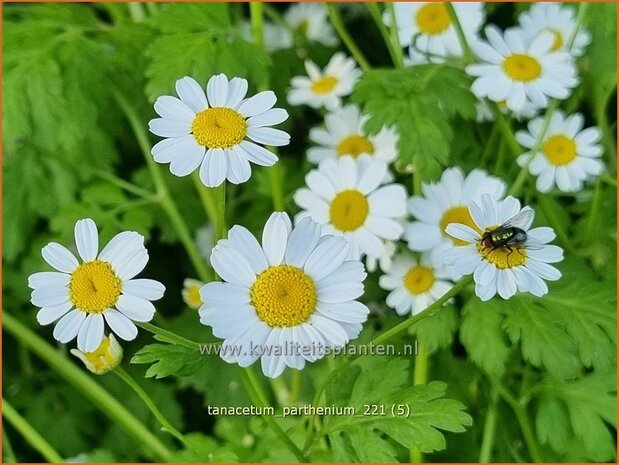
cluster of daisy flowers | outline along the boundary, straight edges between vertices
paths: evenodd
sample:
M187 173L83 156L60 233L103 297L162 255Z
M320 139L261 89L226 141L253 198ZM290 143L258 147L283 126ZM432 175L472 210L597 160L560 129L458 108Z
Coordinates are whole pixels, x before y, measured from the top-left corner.
M362 73L352 58L336 51L323 70L308 58L305 62L306 75L292 78L287 96L289 105L305 105L323 112L324 124L309 131L308 161L316 166L305 175L305 184L292 197L300 211L291 219L285 212L274 212L267 220L260 239L238 224L232 227L225 238L213 243L213 228L201 230L201 252L222 281L205 283L190 278L184 281L183 299L224 344L220 354L225 361L246 367L260 360L264 375L277 378L286 367L298 369L357 338L370 311L359 299L363 296L366 271L382 270L378 285L389 292L385 303L400 315L418 314L445 295L463 276L472 275L479 299L510 298L519 291L541 296L549 291L546 283L562 276L552 264L563 260L562 249L549 243L556 237L550 227L532 227L534 211L507 194L506 182L478 168L467 174L457 167L447 168L437 182L422 182L421 192L410 198L404 185L397 183L391 165L398 159L398 133L389 126L372 135L364 129L367 118L357 106L347 101ZM465 37L479 62L465 68L475 79L471 87L487 110L490 101L519 118L534 118L515 137L527 150L516 162L537 178L537 190L578 191L586 181L602 173L599 129L585 128L583 115L555 112L550 118L534 117L553 98L564 99L578 83L574 61L591 39L578 27L571 8L537 3L519 17L520 26L503 32L491 25L485 28L486 41L478 35L485 19L482 3L454 3L452 7L438 2L394 3L395 17L386 14L383 21L396 26L402 46L409 47L410 64L454 60L464 55L453 18L459 18ZM85 218L75 224L75 243L80 260L66 248L53 242L42 250L44 260L58 271L31 275L32 303L41 308L36 318L43 326L57 321L53 335L62 344L77 339L75 354L96 374L110 370L119 362L123 352L113 334L128 342L138 335L134 322L150 322L156 311L151 301L161 298L165 287L152 279L133 279L149 261L143 236L135 232L118 233L99 253L98 234L94 221ZM254 164L270 168L279 158L268 148L288 145L291 135L273 127L287 120L288 112L275 106L277 97L269 90L248 97L248 80L217 74L208 80L205 87L189 76L175 82L176 96L160 96L153 105L159 117L149 121L150 132L163 138L151 148L155 162L168 165L172 175L183 177L195 172L206 187L248 182ZM332 46L337 42L322 5L291 6L285 17L291 33Z

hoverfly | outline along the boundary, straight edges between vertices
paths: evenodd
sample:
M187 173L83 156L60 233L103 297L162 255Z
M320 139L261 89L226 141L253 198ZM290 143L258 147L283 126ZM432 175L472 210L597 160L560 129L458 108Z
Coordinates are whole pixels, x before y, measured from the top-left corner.
M494 249L505 248L509 250L510 254L514 251L512 247L516 247L517 250L524 248L534 250L538 250L544 247L544 244L528 236L525 230L531 223L534 213L532 209L524 209L493 230L484 232L480 241L482 246L487 249Z

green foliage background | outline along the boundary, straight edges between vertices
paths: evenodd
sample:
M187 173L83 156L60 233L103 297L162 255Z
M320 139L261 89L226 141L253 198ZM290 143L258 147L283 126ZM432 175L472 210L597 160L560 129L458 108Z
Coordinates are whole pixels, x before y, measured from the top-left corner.
M290 76L302 73L306 56L324 66L334 50L306 41L269 55L239 35L238 21L247 16L247 5L239 4L3 4L3 310L52 343L51 327L38 327L26 284L28 274L44 269L39 250L49 241L72 244L73 223L89 215L102 229L102 243L124 228L146 235L151 258L145 274L166 284L167 293L158 306L156 324L201 343L215 340L190 309L184 308L180 295L183 279L195 273L160 203L141 200L117 180L125 180L151 192L154 187L121 101L126 100L144 126L153 116L152 104L157 95L172 94L175 79L188 74L203 84L215 72L248 78L252 92L268 80L283 107ZM272 402L308 404L329 372L337 373L326 385L324 405L407 404L414 414L408 419L325 417L308 453L313 461L410 461L409 450L424 452L426 461L477 462L491 415L496 419L492 461L529 461L530 433L546 461L616 461L616 187L598 180L576 197L558 194L538 196L531 187L522 197L538 210L537 222L561 229L559 239L569 258L558 265L564 276L542 300L528 295L482 303L467 290L449 305L394 342L409 345L415 337L432 356L428 384L412 386L413 357L368 357L348 365L341 357L308 366L298 378L288 370L282 382L273 384ZM352 97L370 116L367 129L375 133L385 124L399 127L399 180L409 185L408 167L413 163L426 181L438 178L444 166L483 167L512 183L519 169L510 154L497 158L501 143L490 139L491 125L474 123L475 101L460 62L393 70L380 35L367 15L346 9L345 20L357 43L375 67L360 80ZM150 334L142 332L136 341L125 345L126 369L145 389L172 423L189 435L185 448L164 432L142 403L113 374L95 378L172 450L174 461L292 461L296 460L259 417L208 417L203 406L249 405L238 368L163 341L154 345ZM114 422L103 416L87 398L10 334L3 332L3 396L65 458L78 457L86 461L142 461L156 458ZM612 177L616 170L616 49L616 6L610 3L589 5L584 23L594 38L579 66L582 84L562 106L567 112L580 111L604 132L605 162ZM320 116L306 108L292 107L283 128L292 135L292 144L280 151L286 210L296 212L292 197L310 166L303 160L309 128L321 123ZM247 184L229 187L228 219L257 233L273 208L268 170L257 168ZM206 222L192 182L162 173L192 232ZM365 298L374 310L359 342L402 320L386 308L376 273L368 278ZM38 461L42 458L11 426L4 430L18 462ZM487 4L491 22L509 26L526 4ZM308 417L277 420L297 444L303 445ZM58 344L53 350L68 358L67 347ZM531 430L518 428L523 416Z

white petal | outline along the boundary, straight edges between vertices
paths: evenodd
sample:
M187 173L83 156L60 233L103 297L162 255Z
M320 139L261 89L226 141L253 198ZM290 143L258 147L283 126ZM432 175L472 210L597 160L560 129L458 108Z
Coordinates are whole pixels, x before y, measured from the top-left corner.
M88 314L79 331L77 339L77 346L79 350L86 352L91 352L96 350L100 346L104 336L104 323L103 316L98 313Z
M159 96L154 103L154 109L162 118L174 120L194 122L195 112L179 99L171 96Z
M318 299L319 301L327 304L348 302L358 298L364 293L364 285L360 282L356 282L340 282L323 286L318 291Z
M317 312L328 318L339 322L356 323L362 323L366 321L369 310L365 304L357 301L352 301L343 303L320 304L317 309Z
M328 237L322 241L310 255L307 260L304 267L305 272L316 281L320 280L341 266L348 254L349 248L348 242L342 237Z
M526 264L526 268L530 270L537 275L546 280L555 281L561 278L561 272L554 267L545 263L534 260L527 260Z
M72 308L72 304L68 301L56 306L44 307L39 310L36 316L38 322L42 325L47 325L57 320L68 312Z
M192 78L188 77L184 77L176 81L176 91L182 101L196 113L208 108L207 100L204 91L198 83Z
M176 176L181 177L187 176L196 170L202 162L206 151L205 147L201 145L192 137L181 138L181 142L173 147L177 155L171 160L170 167L170 172Z
M199 175L203 184L208 187L216 187L222 184L226 179L228 167L226 155L223 149L209 149L206 153L201 165Z
M150 132L161 137L182 137L191 133L191 127L192 123L189 121L182 121L159 118L151 119L148 124Z
M51 266L57 270L65 273L69 273L73 272L79 263L73 254L65 247L57 243L53 242L45 246L41 251L43 259Z
M339 267L334 271L320 280L316 282L316 286L319 291L322 288L329 285L350 282L363 282L367 275L361 262L354 260L347 260Z
M431 225L419 222L411 222L405 228L405 236L410 249L416 251L425 251L430 250L440 243L442 236L438 227L434 225Z
M28 286L33 289L36 289L42 287L53 287L66 286L70 283L71 275L65 273L53 272L38 272L33 274L28 277Z
M61 318L56 325L53 331L53 337L61 343L66 343L74 339L77 335L87 315L85 312L78 310L73 310Z
M479 233L470 227L466 225L458 223L451 223L446 226L445 232L454 238L462 240L466 242L473 243L480 239Z
M238 150L236 147L225 151L228 159L228 168L227 179L233 184L240 184L248 181L251 175L251 168L244 150Z
M284 146L289 144L290 140L290 135L284 131L268 127L249 127L247 130L247 135L255 142L271 146Z
M211 282L204 285L200 290L200 295L203 301L208 305L222 308L238 306L248 304L250 301L249 289L247 287L225 282Z
M93 220L87 217L86 219L78 220L75 225L74 232L76 245L80 256L84 261L90 261L95 259L97 255L99 245L97 228Z
M250 265L254 273L257 275L264 271L268 266L268 262L265 253L255 237L245 228L236 224L228 233L229 240L232 246L240 252Z
M276 212L270 216L265 225L262 237L262 245L269 264L273 266L281 264L283 260L287 244L289 234L291 230L290 219L286 213Z
M112 265L121 261L129 254L131 254L139 250L146 250L144 247L144 236L134 231L124 231L114 236L103 249L99 255L98 259L112 263Z
M144 248L128 254L112 263L114 270L118 276L120 278L124 281L129 280L142 271L148 262L149 256L147 250Z
M109 309L103 313L105 320L115 334L122 339L126 341L130 341L136 338L138 332L137 328L133 322L117 310Z
M278 161L278 157L273 153L265 148L254 143L249 141L243 140L240 144L240 148L244 150L247 158L251 162L261 166L272 166Z
M279 353L279 351L275 350L276 346L281 348L280 341L281 328L273 328L264 344L267 349L261 359L261 366L264 375L271 378L276 378L282 373L285 368L285 360L283 355L274 355L274 353ZM281 349L282 353L283 349Z
M397 222L391 219L377 216L369 216L363 226L366 228L372 233L383 239L390 240L398 240L401 236L403 232L402 226Z
M55 306L63 304L69 300L69 290L67 286L45 286L33 290L31 294L31 303L36 306L41 307Z
M219 243L213 249L210 260L213 268L220 277L226 281L244 286L248 288L252 286L256 276L247 260L243 256L240 252L229 246L222 245Z
M155 309L152 303L145 299L128 295L121 295L118 299L116 306L119 311L131 320L141 322L146 322L151 321L155 313Z
M527 254L529 258L543 262L548 263L555 263L563 260L563 251L560 247L553 245L546 245L543 249L539 250L527 250Z
M227 77L223 74L218 74L210 78L207 84L207 95L209 103L211 107L219 107L225 105L228 98L228 91L229 83Z
M555 239L556 235L553 229L549 227L540 227L532 229L527 231L527 235L536 240L545 244Z
M396 218L404 216L406 213L406 200L407 196L406 191L402 185L398 184L390 184L379 188L367 196L370 207L373 214L384 217Z
M498 292L501 297L505 299L509 299L511 297L516 293L517 289L516 281L515 277L509 269L505 269L498 272L497 287Z
M150 279L133 279L133 280L124 281L122 290L123 294L130 295L150 300L157 300L163 297L165 290L165 286L160 282Z
M320 197L324 200L329 201L335 196L335 189L331 181L322 173L318 170L312 170L307 174L305 179L307 185L313 193Z
M308 217L302 220L292 231L287 243L284 260L287 264L302 268L305 264L309 256L314 250L318 244L322 233L322 229L320 225Z
M237 77L231 79L229 83L228 94L228 98L225 104L225 106L236 109L237 107L245 97L248 89L248 81L245 79Z
M252 117L247 120L248 127L257 127L270 126L279 124L288 119L288 114L286 110L279 108L273 108L261 114Z
M309 320L309 324L319 332L324 338L326 342L338 347L344 346L348 341L348 336L340 325L327 318L325 318L314 313Z
M245 100L239 107L237 111L242 115L246 117L250 117L264 113L271 109L276 102L277 99L273 91L263 91Z

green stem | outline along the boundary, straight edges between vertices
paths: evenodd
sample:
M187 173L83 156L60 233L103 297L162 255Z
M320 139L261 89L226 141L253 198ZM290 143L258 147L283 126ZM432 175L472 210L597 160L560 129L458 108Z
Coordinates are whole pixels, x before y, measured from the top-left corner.
M502 398L509 404L515 414L531 457L532 461L538 463L543 463L544 461L540 446L537 441L527 414L525 406L506 388L501 383L498 379L491 380L494 387Z
M188 445L184 437L167 419L157 407L154 402L137 382L123 369L119 365L112 371L121 379L137 394L161 425L162 427L162 431L168 432L182 443Z
M491 461L494 442L496 430L498 397L498 392L495 386L491 387L489 403L484 424L481 448L480 447L479 463L490 463Z
M64 461L60 455L13 407L4 397L2 400L2 415L24 438L45 460L51 463L59 463Z
M267 398L262 391L256 378L252 370L250 368L241 370L241 376L247 391L253 403L263 407L268 406ZM275 421L273 417L269 415L263 415L262 418L265 422L282 442L297 458L301 463L307 463L308 459L298 447L294 443Z
M201 202L205 212L211 224L215 225L217 221L217 207L215 199L213 197L213 188L207 188L201 181L197 172L192 174L192 178L195 188L198 193Z
M502 167L503 167L507 144L503 138L499 143L493 174L500 176L501 171Z
M460 22L456 12L453 6L452 2L446 2L445 5L447 9L450 16L451 20L454 25L458 39L460 43L463 50L463 55L466 63L474 62L474 57L465 35L463 28Z
M200 350L200 346L204 344L199 343L185 338L175 333L157 326L153 324L149 323L136 322L137 325L143 329L150 332L155 335L155 338L160 341L184 346L190 349L195 350Z
M415 359L413 378L413 385L419 385L426 384L428 380L428 375L430 359L430 354L420 345L418 349L418 353L416 354ZM423 454L419 448L414 448L410 450L410 458L412 463L424 463L424 458Z
M263 17L264 11L264 7L262 2L250 2L249 6L250 10L251 30L254 44L262 48L264 47L264 37L263 33L264 27L264 22Z
M492 126L491 132L489 137L485 145L480 161L480 166L484 166L488 160L492 152L497 147L495 147L499 132L498 125L495 120L495 122Z
M5 311L2 315L3 329L13 336L49 365L56 372L79 391L107 416L122 427L136 439L137 444L143 445L150 449L155 456L164 461L171 460L171 451L156 437L129 411L115 398L83 371L60 354L50 345L11 315Z
M501 133L503 137L503 141L510 150L513 156L517 157L523 153L523 150L520 145L517 141L514 134L511 126L507 119L496 103L493 107L496 122Z
M604 182L609 185L617 189L618 185L617 184L617 180L613 178L607 173L603 173L600 177L600 181Z
M343 42L349 50L363 71L370 70L371 66L346 29L341 16L338 5L334 3L326 2L325 5L334 28Z
M377 3L373 2L366 2L365 5L379 30L388 50L392 60L395 66L398 66L400 62L401 48L399 52L394 49L393 43L391 39L389 29L385 25L382 19L381 13Z
M302 372L299 370L292 370L291 375L291 385L290 404L294 403L298 401L300 397L302 388L302 375L301 377Z
M268 3L264 3L264 12L266 16L272 20L272 21L285 29L287 29L293 33L293 28L286 22L278 10L274 8Z
M227 230L226 225L226 181L216 188L215 189L217 212L217 220L215 224L215 242L221 239L225 239Z
M10 440L3 425L2 428L2 463L17 463L18 461L16 457Z
M115 185L135 195L144 199L157 199L157 195L131 183L110 173L102 171L98 171L93 173L94 175Z
M447 301L456 295L474 280L471 276L467 276L454 285L450 290L418 314L413 316L391 328L383 332L373 339L369 344L375 346L383 343L401 333L422 320L437 313ZM328 383L332 380L334 376L353 362L359 357L371 351L363 351L359 349L355 351L355 355L349 356L346 362L340 366L338 370L331 370L319 386L314 395L311 405L315 406L319 405L321 397ZM305 452L309 450L314 434L313 430L315 425L316 415L312 415L309 421L309 427L304 448Z
M394 50L395 58L394 62L396 68L400 68L400 69L404 67L404 59L401 45L399 39L398 29L396 17L395 9L392 2L385 2L384 4L390 18L390 28L391 46Z
M134 133L147 164L150 173L163 208L175 229L198 275L202 281L208 282L210 277L210 273L201 256L185 222L169 192L167 186L159 168L150 153L151 148L148 136L143 125L132 106L120 92L115 91L114 94L117 101L124 113Z
M140 2L128 2L127 4L130 15L133 22L137 23L141 23L146 19L146 15L143 6Z
M569 253L576 256L578 253L574 248L570 239L567 233L564 229L559 219L553 206L549 203L548 198L544 195L539 195L537 198L538 204L549 222L552 226L563 248Z

